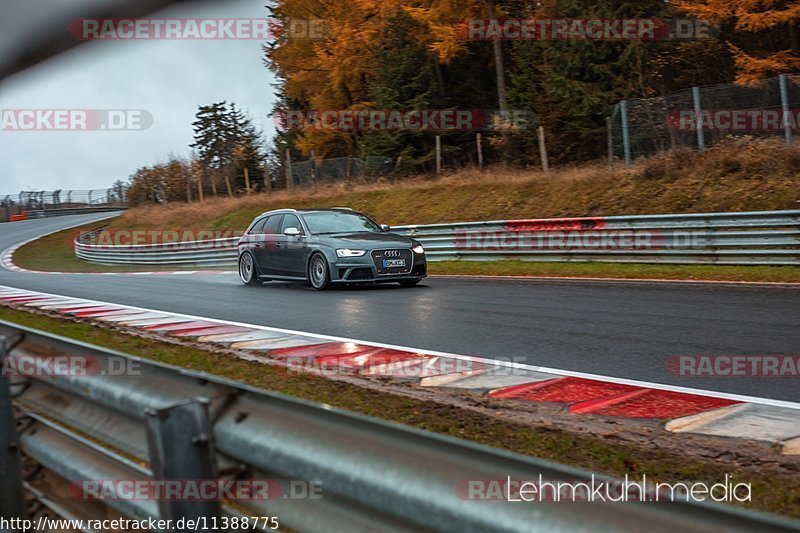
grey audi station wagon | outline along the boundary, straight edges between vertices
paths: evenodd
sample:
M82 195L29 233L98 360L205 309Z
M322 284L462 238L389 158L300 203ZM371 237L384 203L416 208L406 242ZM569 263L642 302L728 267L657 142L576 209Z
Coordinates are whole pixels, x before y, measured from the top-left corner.
M427 276L427 265L424 247L414 239L389 232L389 226L380 226L364 214L345 208L326 210L296 210L288 209L271 211L256 217L238 244L239 273L243 283L252 286L271 280L306 281L316 290L327 289L333 283L379 283L396 282L405 287L415 286Z

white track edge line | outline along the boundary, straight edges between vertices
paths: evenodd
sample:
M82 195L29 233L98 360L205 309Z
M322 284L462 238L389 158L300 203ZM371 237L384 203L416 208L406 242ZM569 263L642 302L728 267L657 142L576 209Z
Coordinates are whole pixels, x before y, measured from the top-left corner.
M677 284L723 286L765 287L776 288L783 288L800 289L800 282L770 282L748 281L714 280L674 279L650 278L614 278L563 276L534 276L522 275L518 276L508 275L483 275L477 274L473 275L451 274L430 274L430 278L459 279L475 279L480 280L485 279L531 281L573 281L596 282L628 282L636 284Z
M118 214L109 214L108 216L104 216L91 222L84 221L43 234L13 245L5 249L0 255L0 266L6 270L12 272L18 272L42 274L54 274L54 272L38 271L32 271L16 266L13 262L13 254L20 248L32 242L55 234L60 232L69 230L95 222L100 222L121 216ZM14 270L5 266L7 261L18 270Z

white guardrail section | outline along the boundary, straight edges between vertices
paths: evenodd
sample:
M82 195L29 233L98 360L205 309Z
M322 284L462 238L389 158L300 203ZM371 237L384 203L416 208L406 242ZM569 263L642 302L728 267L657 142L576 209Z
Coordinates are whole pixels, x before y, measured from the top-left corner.
M398 226L392 228L393 232L413 237L424 244L429 261L463 260L472 261L516 260L558 262L601 262L754 265L800 265L800 210L786 211L629 216L473 222L445 224ZM102 245L93 243L91 234L75 240L75 252L79 258L99 264L116 264L201 267L236 265L238 237L167 245Z
M51 353L93 362L94 372L10 377L0 373L0 518L29 519L32 499L58 517L84 521L114 518L205 521L207 531L224 518L250 518L249 525L219 529L263 531L273 526L262 517L276 517L283 530L313 533L394 532L636 532L645 524L649 533L681 531L748 532L796 531L798 522L727 506L690 503L678 495L675 501L613 503L602 501L575 503L510 501L499 493L481 497L470 494L471 483L506 483L507 479L537 483L591 483L593 473L351 413L328 406L292 398L214 376L159 363L0 321L0 363L18 369L25 359ZM133 491L129 486L155 487L166 482L179 487L208 482L215 484L268 482L269 490L222 501L178 490L177 496L159 498ZM598 475L593 483L620 483ZM193 527L172 527L172 531L190 531Z

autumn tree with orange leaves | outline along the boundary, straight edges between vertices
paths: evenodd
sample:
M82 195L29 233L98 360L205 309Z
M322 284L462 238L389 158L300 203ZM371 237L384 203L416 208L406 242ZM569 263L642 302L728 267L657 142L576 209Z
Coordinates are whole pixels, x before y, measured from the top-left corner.
M736 81L744 83L779 74L791 72L800 65L800 2L783 0L684 0L678 4L680 9L689 16L718 24L721 31L720 38L726 42L734 59L737 72Z
M328 29L321 39L280 38L265 47L266 63L279 77L279 108L313 110L411 109L509 109L530 112L545 126L554 164L599 158L605 153L605 120L618 100L656 96L696 85L749 81L798 69L800 2L782 0L556 0L274 0L270 13L286 25L297 20L325 20ZM710 39L687 41L478 41L464 39L466 20L492 18L662 18L697 18L719 26L719 33ZM430 169L434 135L420 132L344 132L313 128L279 133L276 154L291 150L294 158L308 158L313 151L317 158L378 155L408 160L420 170ZM487 133L487 159L523 165L537 164L536 135L523 131L510 136ZM444 137L446 155L467 164L474 155L474 135L447 133Z

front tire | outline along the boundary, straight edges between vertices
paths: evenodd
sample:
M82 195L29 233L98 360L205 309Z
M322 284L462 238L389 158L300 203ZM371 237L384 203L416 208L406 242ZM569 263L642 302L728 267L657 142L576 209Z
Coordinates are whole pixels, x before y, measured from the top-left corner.
M240 278L245 285L250 286L256 286L260 285L254 260L252 254L245 252L239 257L239 272Z
M330 285L331 281L330 276L330 271L327 260L321 253L316 253L310 258L308 269L308 280L310 284L314 289L319 291L327 289Z

